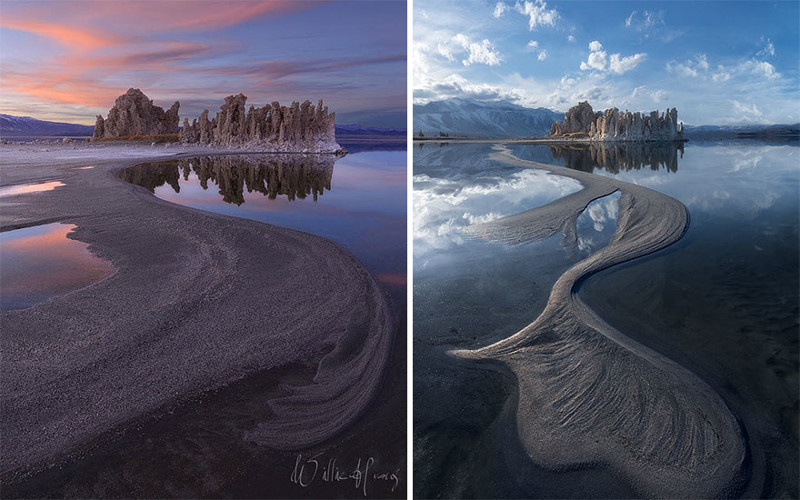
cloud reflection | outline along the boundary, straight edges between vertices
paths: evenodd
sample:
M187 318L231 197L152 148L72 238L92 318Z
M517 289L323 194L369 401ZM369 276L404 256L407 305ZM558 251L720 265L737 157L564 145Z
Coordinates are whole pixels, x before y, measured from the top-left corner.
M430 253L441 252L464 242L464 236L460 230L466 226L495 219L542 205L581 189L580 183L575 180L550 174L542 171L529 169L514 172L506 176L494 175L467 177L458 179L434 177L424 174L414 175L414 250L416 256L424 257Z

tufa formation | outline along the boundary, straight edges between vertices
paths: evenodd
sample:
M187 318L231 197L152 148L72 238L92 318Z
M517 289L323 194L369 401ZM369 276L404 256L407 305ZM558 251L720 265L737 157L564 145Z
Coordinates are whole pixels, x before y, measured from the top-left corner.
M259 108L252 106L245 112L247 97L241 94L228 96L214 119L208 120L208 110L204 110L200 117L191 123L186 118L179 136L181 142L207 144L220 146L255 147L267 147L273 151L329 152L343 149L335 141L335 113L328 113L327 106L323 107L323 101L319 100L316 107L308 99L301 104L295 101L289 106L281 106L277 101Z
M552 125L550 134L552 138L586 141L683 141L683 124L677 122L677 110L673 108L667 110L664 115L655 110L648 115L637 112L633 113L626 111L622 112L616 108L609 109L604 112L594 112L590 104L586 100L571 108L565 113L563 122L557 122Z
M275 102L259 108L252 106L246 111L247 97L242 94L227 96L215 118L209 120L209 110L204 110L199 117L191 122L184 117L183 126L179 131L178 111L180 104L176 101L167 112L157 106L138 89L131 89L117 99L105 120L98 115L92 140L177 133L181 143L233 147L240 149L254 149L273 152L302 152L321 153L346 151L335 141L335 113L329 113L321 99L315 107L308 99L302 103L294 102L288 107Z
M113 138L131 136L139 136L178 133L178 112L180 105L177 100L167 112L163 108L154 105L152 101L138 89L131 88L124 94L118 97L105 120L98 114L92 139Z

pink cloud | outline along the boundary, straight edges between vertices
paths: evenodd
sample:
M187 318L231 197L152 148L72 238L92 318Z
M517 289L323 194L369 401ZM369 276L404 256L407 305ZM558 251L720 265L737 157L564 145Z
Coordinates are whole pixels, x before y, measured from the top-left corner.
M126 90L127 86L110 83L120 74L144 72L136 84L140 86L157 82L157 73L175 71L175 63L209 52L209 45L187 41L157 40L162 36L174 36L175 32L213 31L258 18L281 16L316 6L321 2L267 1L230 2L195 0L164 2L124 2L63 0L58 2L4 3L0 27L29 33L54 41L67 51L32 65L27 63L14 66L6 63L0 82L0 91L28 95L46 102L74 104L97 107L109 105L115 97Z

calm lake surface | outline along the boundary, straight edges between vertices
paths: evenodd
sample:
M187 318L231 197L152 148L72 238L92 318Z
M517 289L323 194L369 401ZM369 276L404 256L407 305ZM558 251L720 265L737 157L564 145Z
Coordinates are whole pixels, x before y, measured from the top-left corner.
M213 212L251 219L316 234L337 242L363 263L381 285L390 290L397 299L404 301L406 278L406 155L404 151L369 151L354 153L338 159L330 155L233 155L200 157L172 162L142 164L122 171L123 179L148 188L158 197L174 203Z
M67 235L76 227L69 224L53 223L9 231L0 233L0 278L2 282L0 289L0 309L6 310L27 308L58 295L79 289L94 283L112 274L114 270L109 262L92 254L85 243L68 238ZM19 190L15 192L36 192L33 187L28 190Z
M746 429L756 471L748 491L758 496L798 496L798 343L800 188L800 147L743 141L724 144L691 142L680 148L555 149L544 146L514 145L512 151L521 158L588 171L643 185L677 198L689 208L691 223L683 240L658 254L606 270L589 279L579 291L584 301L619 330L693 370L719 392ZM458 360L445 355L452 348L476 348L509 336L534 320L543 308L555 279L574 263L607 244L615 229L618 196L595 201L581 217L577 245L561 246L560 236L519 246L469 239L458 229L470 224L520 212L580 189L577 181L533 170L499 164L488 159L492 146L483 144L423 145L414 148L414 371L414 427L415 495L421 497L631 496L636 494L608 471L585 469L558 473L534 467L521 448L504 447L513 428L515 382L508 373L477 363Z

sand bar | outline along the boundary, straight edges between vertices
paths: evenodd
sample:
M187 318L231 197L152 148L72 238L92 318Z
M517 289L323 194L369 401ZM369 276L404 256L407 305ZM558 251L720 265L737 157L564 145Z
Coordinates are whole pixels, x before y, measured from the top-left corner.
M517 433L530 459L539 465L556 471L597 466L609 467L646 497L707 497L732 496L742 492L750 475L747 447L740 424L717 393L692 372L614 329L581 301L576 292L582 279L600 270L656 252L681 239L688 225L688 211L679 201L649 189L588 173L521 160L500 144L491 159L519 166L537 168L578 180L586 189L544 206L469 228L472 235L516 243L546 237L561 231L567 241L575 234L575 219L592 200L619 190L621 194L616 234L608 246L569 268L553 286L546 308L536 320L515 335L481 349L452 351L453 356L500 361L510 368L517 378L518 396L516 415Z
M118 171L135 163L234 151L174 146L126 145L10 145L0 148L0 186L59 180L63 185L49 191L3 198L0 231L58 221L78 225L72 237L89 244L91 252L112 262L117 272L99 283L23 310L0 312L2 360L0 394L2 405L0 472L4 483L33 473L101 433L160 408L225 385L254 373L294 362L323 357L312 385L284 388L285 396L270 403L271 416L254 429L249 438L268 446L283 449L303 448L335 436L362 414L380 387L393 345L394 325L384 297L361 264L331 241L306 233L178 206L156 198L145 189L119 180Z

